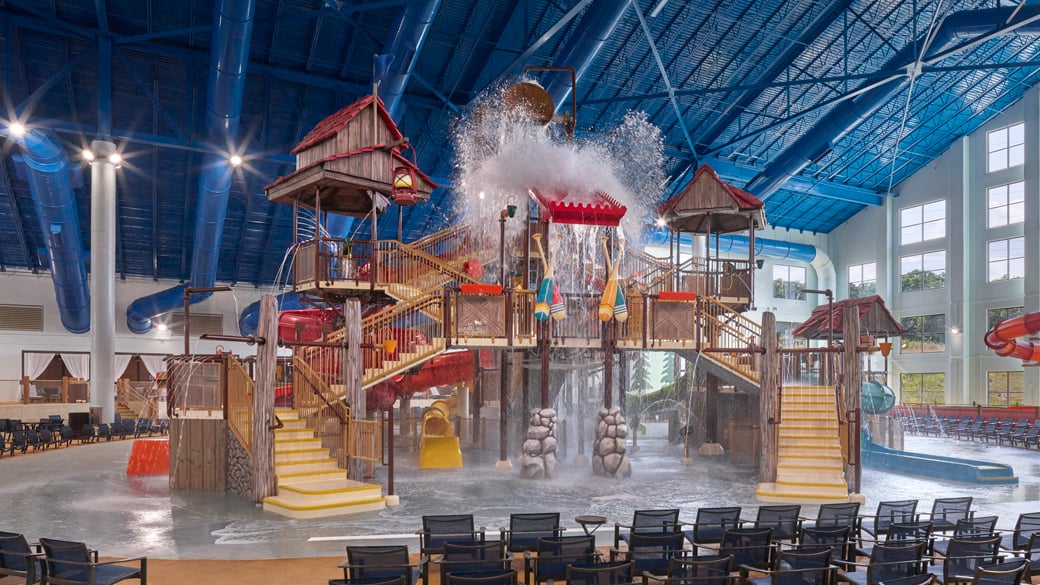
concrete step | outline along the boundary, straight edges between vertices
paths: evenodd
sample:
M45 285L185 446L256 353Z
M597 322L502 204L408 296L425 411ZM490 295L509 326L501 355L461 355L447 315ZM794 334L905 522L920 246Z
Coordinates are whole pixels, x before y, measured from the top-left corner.
M813 419L793 421L789 419L785 419L779 426L781 430L789 430L805 432L830 432L837 433L839 428L838 421L833 419L825 420L821 420Z
M330 459L330 453L328 448L323 448L319 446L315 448L279 449L276 446L275 457L277 462L284 463L298 461Z
M275 430L275 440L296 439L307 439L315 437L312 429L305 427L300 428L284 428Z
M285 462L278 461L276 457L275 466L275 473L280 477L286 474L293 474L316 471L344 471L338 468L336 460L328 458L311 459Z
M276 454L281 450L294 450L308 448L321 448L321 439L312 436L308 438L282 439L275 438L275 450Z
M815 504L848 502L851 498L846 489L808 490L801 487L788 484L768 483L760 483L756 488L756 497L759 501L766 502Z
M372 484L361 484L344 479L292 485L279 484L279 494L264 499L263 510L289 517L303 519L352 514L385 509L385 502L380 486Z
M337 467L334 471L328 469L316 471L293 472L278 474L278 481L290 484L294 484L341 479L346 478L346 471Z

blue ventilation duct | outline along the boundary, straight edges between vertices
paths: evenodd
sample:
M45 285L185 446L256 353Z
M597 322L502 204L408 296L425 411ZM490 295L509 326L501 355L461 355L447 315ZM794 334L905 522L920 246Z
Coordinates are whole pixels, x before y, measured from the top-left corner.
M907 79L902 77L878 86L852 99L838 104L809 131L784 150L761 172L746 185L745 190L764 200L777 191L784 183L826 152L831 143L839 139L858 125L902 88ZM1014 6L963 11L952 14L943 21L925 55L926 60L949 48L956 39L977 37L1040 15L1040 6L1033 4L1019 8ZM881 71L899 70L915 64L928 35L924 35L905 47L881 67ZM1026 24L1007 34L1020 35L1040 35L1040 20Z
M570 39L557 60L557 65L575 68L577 80L581 77L608 38L612 35L625 11L629 6L631 0L595 0L581 20L581 28ZM545 88L558 110L571 92L571 81L569 75L553 74Z
M399 10L382 49L382 54L394 54L394 61L386 78L380 85L379 95L391 117L396 116L399 103L403 95L428 32L441 4L441 0L418 0L408 4Z
M199 182L192 268L189 286L197 288L213 287L216 279L222 235L233 172L226 151L236 145L255 9L255 0L218 0L214 7L214 40L211 48L206 117L208 143L216 151L204 156ZM182 304L185 285L179 286L135 300L127 309L127 324L132 332L142 334L151 330L151 319ZM209 298L211 292L191 296L192 304Z
M67 330L74 333L86 333L90 327L90 302L85 257L76 200L70 181L68 161L60 144L57 140L38 130L27 130L23 136L8 136L23 146L25 152L24 161L29 169L28 178L35 208L49 258L56 299L62 323Z

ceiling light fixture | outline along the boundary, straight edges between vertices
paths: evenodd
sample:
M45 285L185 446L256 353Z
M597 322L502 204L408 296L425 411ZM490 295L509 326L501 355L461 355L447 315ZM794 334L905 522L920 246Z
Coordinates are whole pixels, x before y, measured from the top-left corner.
M91 150L87 149L82 149L82 157L85 161L92 162L95 158L94 154Z
M12 122L8 127L9 133L15 137L23 137L26 133L26 129L24 125L18 122Z
M243 160L240 155L234 155L229 158L229 162L232 167L238 167L242 164Z

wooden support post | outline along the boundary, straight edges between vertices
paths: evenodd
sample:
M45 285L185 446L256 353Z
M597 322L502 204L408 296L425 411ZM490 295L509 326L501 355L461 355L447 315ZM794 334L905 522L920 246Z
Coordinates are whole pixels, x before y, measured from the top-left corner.
M22 395L21 404L30 404L30 380L28 376L23 376L21 379Z
M69 390L70 378L66 376L62 378L61 391L62 403L68 403L68 394Z
M365 394L362 388L362 370L363 356L361 346L362 342L361 333L361 308L359 299L349 299L344 302L343 309L345 335L342 368L346 400L350 408L350 415L352 420L365 420L366 414ZM365 481L365 462L354 458L348 458L347 473L348 478L357 481ZM348 425L348 433L353 432ZM349 436L345 442L349 444Z
M842 331L844 343L842 383L838 387L844 391L844 406L848 423L846 423L848 452L845 458L845 470L846 478L852 493L859 493L861 487L860 430L860 392L862 385L862 372L858 350L860 327L859 311L846 309L843 313Z
M762 360L760 387L760 415L761 457L759 461L759 475L761 483L771 483L776 481L777 458L778 457L777 430L774 424L777 406L780 361L779 357L775 315L771 312L763 312L762 317L762 329L761 338L765 351Z
M263 295L260 300L260 309L257 336L264 338L265 342L256 346L257 360L255 371L255 385L252 399L253 415L252 431L253 473L253 502L261 502L265 497L277 494L277 482L274 465L274 396L275 376L278 358L277 353L278 319L277 299L270 295Z

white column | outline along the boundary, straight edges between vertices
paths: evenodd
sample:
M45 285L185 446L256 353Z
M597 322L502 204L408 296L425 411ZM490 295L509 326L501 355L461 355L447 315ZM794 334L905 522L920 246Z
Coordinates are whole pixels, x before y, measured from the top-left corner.
M92 404L101 407L101 421L106 422L114 421L115 407L114 371L115 333L115 237L116 203L115 165L109 157L117 152L114 144L106 141L93 141L90 148L95 157L91 165L91 255L90 259L91 325L90 395Z

